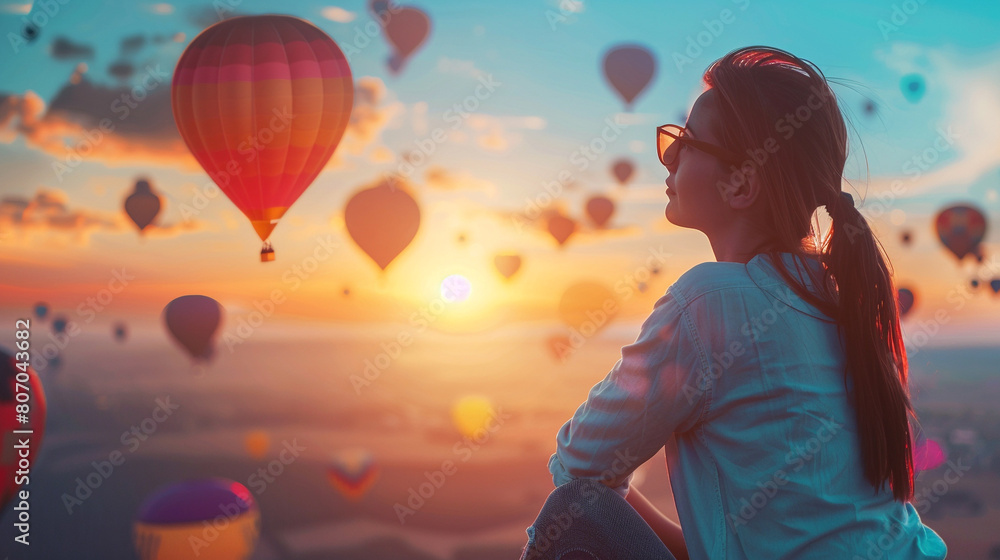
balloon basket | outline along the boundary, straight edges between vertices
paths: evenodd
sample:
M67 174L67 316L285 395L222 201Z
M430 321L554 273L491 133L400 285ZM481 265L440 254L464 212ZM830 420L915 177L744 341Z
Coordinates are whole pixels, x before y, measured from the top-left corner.
M275 256L273 248L269 244L265 244L261 250L260 257L261 262L270 262L275 260Z

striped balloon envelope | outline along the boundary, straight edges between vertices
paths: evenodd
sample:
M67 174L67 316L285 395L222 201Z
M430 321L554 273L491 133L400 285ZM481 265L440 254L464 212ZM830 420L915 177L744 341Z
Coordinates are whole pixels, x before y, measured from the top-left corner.
M256 545L260 529L260 514L257 504L246 487L234 481L221 478L188 480L168 485L154 492L141 505L133 527L135 546L141 560L244 560L250 557Z
M260 15L229 18L206 29L189 44L178 61L172 83L172 109L178 129L192 154L217 185L246 216L265 245L261 260L274 260L267 239L282 216L316 178L335 151L347 127L353 103L353 78L346 58L335 42L319 28L304 20L284 15Z
M379 472L379 468L370 452L363 449L346 449L333 455L327 470L327 474L330 484L349 500L356 501L365 495L377 479Z
M0 346L0 442L3 446L0 452L0 515L7 503L17 496L18 490L24 482L29 482L29 476L23 473L31 471L45 431L46 409L46 399L41 381L29 362L29 351L17 351L16 345L14 352ZM27 457L20 456L22 452L27 453ZM20 345L28 348L29 344Z

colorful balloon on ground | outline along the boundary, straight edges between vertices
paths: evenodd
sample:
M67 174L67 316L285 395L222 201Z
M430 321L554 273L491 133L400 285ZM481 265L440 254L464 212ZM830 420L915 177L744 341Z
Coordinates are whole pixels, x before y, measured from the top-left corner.
M560 300L558 307L559 316L566 325L578 331L585 336L590 336L607 326L620 309L619 303L614 293L602 284L590 281L584 281L573 285L566 290Z
M124 205L124 209L126 213L141 233L152 223L161 210L161 202L160 197L153 193L149 182L145 179L141 179L136 182L133 192L125 199Z
M37 302L34 307L34 312L37 319L44 320L48 314L49 310L48 304L44 302Z
M253 553L260 531L260 514L258 506L248 489L238 482L221 478L209 478L184 481L168 485L154 492L141 504L133 526L134 544L141 560L246 560Z
M558 214L550 217L547 222L547 230L557 242L560 247L564 245L577 229L577 225L575 221L563 215Z
M607 51L603 60L603 70L605 78L625 103L626 110L631 111L634 100L643 92L653 79L656 71L656 59L652 52L644 46L638 45L620 45Z
M398 180L392 181L386 180L374 187L362 189L354 194L347 202L344 213L346 227L353 241L383 270L409 245L414 238L420 226L420 210L416 201Z
M620 186L625 186L631 178L634 172L634 165L629 159L621 158L614 162L611 169L613 174Z
M901 317L905 317L912 308L915 302L915 294L909 288L899 288L898 292L899 312Z
M936 232L944 246L952 252L961 262L967 254L980 252L979 246L985 235L987 224L984 214L976 208L968 205L955 205L939 211L935 221Z
M352 76L347 60L337 44L319 28L302 19L281 15L257 15L228 18L206 29L191 42L180 57L172 80L172 106L177 128L195 158L226 195L247 216L262 241L266 241L279 220L319 174L336 149L349 122L354 92Z
M127 338L127 326L123 323L119 322L114 325L113 330L113 335L116 340L120 342L124 342Z
M0 439L5 447L0 454L0 513L15 496L23 481L15 474L17 470L30 471L34 466L34 460L41 445L44 434L47 408L45 394L39 377L26 361L16 359L18 355L0 346ZM27 457L21 457L15 451L14 446L17 439L29 439L29 445L26 449ZM17 406L26 404L28 408L27 421L23 422ZM14 430L31 430L26 434L15 434ZM27 400L19 400L18 395L22 393L27 395ZM21 464L26 461L27 465Z
M470 395L457 400L452 407L452 418L455 426L461 434L469 438L485 438L484 433L489 433L491 419L495 418L495 413L491 402L487 397Z
M168 303L163 312L163 318L168 330L172 336L188 353L196 361L209 361L214 353L214 338L223 316L223 308L217 301L209 297L201 295L186 295L177 298Z
M522 263L522 259L519 255L507 254L503 254L494 256L494 265L499 273L506 279L508 280L519 271Z
M900 87L904 97L911 103L916 103L921 100L925 92L925 82L923 77L919 74L909 74L901 78Z
M360 500L371 488L379 476L379 468L370 452L362 449L342 450L334 455L327 470L328 481L343 496L352 501Z
M426 40L429 35L431 28L430 20L426 13L415 7L396 7L384 24L386 37L393 51L388 61L388 67L393 74L398 74L412 55Z
M599 228L604 228L614 213L615 209L615 203L609 198L601 195L591 197L586 204L586 212L591 221Z

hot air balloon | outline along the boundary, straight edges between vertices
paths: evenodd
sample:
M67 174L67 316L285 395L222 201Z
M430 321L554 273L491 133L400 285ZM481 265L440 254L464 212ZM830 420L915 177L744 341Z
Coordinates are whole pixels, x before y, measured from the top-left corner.
M559 316L566 325L578 331L585 336L590 336L607 326L620 309L619 303L614 293L602 284L591 281L583 281L573 285L566 290L560 300L558 307Z
M342 291L343 296L345 297L349 297L351 292L349 287L344 287Z
M974 289L978 289L979 285L979 283L978 279L972 279L970 282L971 287Z
M900 86L902 93L907 100L912 103L916 103L920 101L925 92L925 82L923 78L920 74L908 74L901 79Z
M1000 293L1000 278L995 278L990 281L990 286L992 290L995 294Z
M646 292L648 288L648 284L645 282L641 282L641 281L637 283L637 288L640 293L644 293Z
M644 91L654 77L656 70L656 58L650 50L641 45L630 44L617 46L608 50L603 59L603 68L604 76L611 86L625 102L626 110L631 111L634 100Z
M271 445L270 435L265 431L261 430L252 430L247 432L244 438L244 448L251 457L255 459L261 459L266 455Z
M23 481L15 473L19 470L25 470L18 463L20 459L14 448L16 438L30 440L25 450L29 466L33 467L45 431L46 409L46 400L42 384L36 372L29 366L24 352L13 353L5 348L0 347L0 441L4 442L5 447L0 453L0 511L2 513L7 503L13 499ZM22 409L27 405L28 413L19 412L19 404ZM14 430L31 432L14 434ZM17 395L27 395L26 401Z
M378 477L379 473L379 468L370 452L362 449L347 449L334 454L327 470L328 481L343 496L352 501L360 500L370 489Z
M45 319L48 313L49 309L48 304L44 302L37 302L34 307L34 312L36 317L41 320Z
M140 234L152 223L161 210L161 202L160 197L153 193L149 182L145 179L139 179L136 183L133 191L125 200L123 209L139 230Z
M935 221L936 231L941 241L961 262L967 254L978 252L979 245L985 234L987 225L985 217L981 211L974 207L967 205L955 205L944 209L938 213Z
M586 204L586 212L591 221L599 228L604 228L615 211L615 204L610 198L599 195L589 198Z
M912 241L912 233L908 230L901 233L901 240L904 245L907 246L911 245Z
M258 15L228 18L204 30L188 45L178 62L172 81L172 108L178 128L191 153L218 186L247 217L262 241L266 241L281 217L315 179L334 152L349 122L354 92L351 72L346 58L336 43L317 27L304 20L284 15ZM262 251L262 261L273 260L273 251Z
M613 176L615 177L620 186L625 186L631 178L634 172L634 164L628 158L620 158L613 163L611 168Z
M120 342L124 342L127 338L127 327L123 322L119 322L114 325L113 330L113 334L115 339Z
M386 21L391 15L391 13L397 10L398 6L388 0L370 0L367 2L368 10L372 16L381 21Z
M559 214L549 217L547 224L547 230L558 243L561 248L573 234L576 230L577 226L576 222L570 218Z
M899 288L897 297L899 304L899 312L901 317L905 317L912 308L915 302L915 296L914 292L907 288Z
M385 35L393 51L388 61L388 66L393 75L398 74L412 55L426 41L431 29L430 20L426 13L415 7L394 8L394 13L390 13L388 20L384 22Z
M565 335L558 334L550 336L546 341L547 346L554 359L559 363L562 363L566 361L572 353L573 349L571 339Z
M163 309L163 318L168 330L172 336L188 353L196 361L209 361L214 353L214 337L222 319L224 309L217 301L209 297L201 295L184 295L173 300Z
M64 333L69 325L69 321L64 315L60 315L55 317L54 316L51 326L53 332L57 334Z
M494 256L494 265L499 273L506 279L508 280L519 271L522 263L522 259L519 255L511 254L503 254Z
M457 400L452 407L452 419L455 426L462 435L472 439L481 439L490 429L490 420L496 417L491 401L486 397L475 395L467 395Z
M222 478L183 480L166 486L153 493L141 504L133 526L134 544L141 560L246 560L253 553L260 531L260 511L248 488L237 482Z
M401 182L397 180L386 180L376 186L359 190L348 201L345 207L344 216L346 227L352 239L383 271L413 240L419 228L420 222L420 210L416 201Z
M935 440L929 439L921 439L913 448L913 465L915 471L933 470L945 462L946 456L943 450Z

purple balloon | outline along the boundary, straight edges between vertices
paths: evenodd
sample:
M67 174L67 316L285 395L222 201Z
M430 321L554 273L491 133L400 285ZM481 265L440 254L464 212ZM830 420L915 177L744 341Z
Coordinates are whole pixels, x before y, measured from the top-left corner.
M656 60L654 54L644 46L635 44L616 46L606 52L603 61L603 69L605 77L609 83L624 101L627 110L631 111L634 100L642 93L652 80L656 72Z
M182 345L194 359L208 361L214 353L214 336L222 318L223 310L220 304L210 297L199 295L185 295L177 298L168 303L163 312L163 317L168 330L175 340Z
M140 522L154 524L172 524L189 523L215 519L222 512L232 512L232 517L245 513L257 507L251 493L241 483L221 478L212 478L181 481L162 487L149 496L140 507L136 520Z

